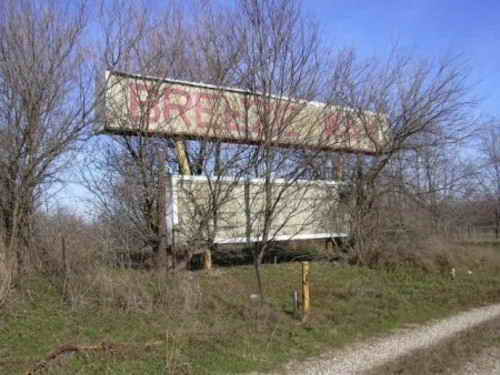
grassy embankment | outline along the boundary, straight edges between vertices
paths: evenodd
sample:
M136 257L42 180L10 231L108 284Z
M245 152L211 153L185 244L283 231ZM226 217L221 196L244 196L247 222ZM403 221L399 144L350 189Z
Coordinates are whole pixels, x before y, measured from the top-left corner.
M456 278L452 280L446 265L440 272L426 272L402 266L389 271L356 267L341 267L326 263L312 263L312 311L306 322L302 323L292 317L291 292L300 286L300 266L296 263L263 266L263 273L268 301L264 309L249 298L256 288L254 272L251 267L244 266L183 274L175 278L163 273L102 268L97 267L67 283L64 299L61 285L49 277L34 275L24 280L22 287L14 291L8 303L0 312L0 374L22 374L62 344L91 345L105 343L99 350L61 356L49 363L42 373L57 374L208 374L236 373L274 369L292 359L301 359L371 336L384 334L407 325L445 316L471 307L500 301L500 247L473 244L461 249L470 255L468 263L458 264Z

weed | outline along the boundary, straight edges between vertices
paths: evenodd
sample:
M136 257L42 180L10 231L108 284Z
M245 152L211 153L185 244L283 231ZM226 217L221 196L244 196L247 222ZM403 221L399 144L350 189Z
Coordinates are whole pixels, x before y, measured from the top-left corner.
M68 292L72 299L66 300L53 280L36 273L26 276L21 288L15 289L3 309L0 324L0 372L12 374L24 372L62 344L93 345L101 343L122 344L124 350L104 352L77 353L49 367L53 374L73 373L86 374L104 373L115 374L211 374L238 373L270 370L291 359L299 359L412 324L445 316L474 306L500 301L497 249L473 245L469 250L478 259L485 258L489 261L476 263L463 245L451 259L462 259L454 281L448 273L427 271L407 265L387 268L380 267L336 266L331 263L312 263L311 282L312 311L306 323L301 323L291 315L291 292L300 288L300 264L286 263L262 266L262 273L268 298L264 306L250 298L257 288L252 267L244 266L191 273L169 274L165 272L95 267L86 274L73 274ZM163 342L158 346L147 347L148 342Z

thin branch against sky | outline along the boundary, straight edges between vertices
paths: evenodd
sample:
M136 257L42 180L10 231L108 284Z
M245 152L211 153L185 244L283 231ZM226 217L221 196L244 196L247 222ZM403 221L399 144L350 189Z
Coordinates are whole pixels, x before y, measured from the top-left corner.
M302 5L305 11L317 19L323 36L335 51L347 47L353 47L360 57L377 56L386 56L392 46L397 45L420 57L434 58L443 54L452 55L462 55L470 69L470 82L475 96L483 100L476 110L478 115L500 116L497 104L500 100L500 68L497 63L500 52L495 51L496 37L500 31L500 26L496 18L500 5L495 1L467 2L457 2L446 0L438 2L427 0L411 2L384 1L380 0L360 3L343 0L333 1L319 0L313 2L303 1ZM150 12L157 14L165 7L165 2L156 0L138 2ZM64 200L68 202L73 201L71 197L78 188L74 186L65 190ZM88 6L96 16L99 12L98 0L88 0ZM98 39L98 34L90 32L89 39ZM185 9L191 9L190 5L180 4ZM91 21L90 30L94 27Z

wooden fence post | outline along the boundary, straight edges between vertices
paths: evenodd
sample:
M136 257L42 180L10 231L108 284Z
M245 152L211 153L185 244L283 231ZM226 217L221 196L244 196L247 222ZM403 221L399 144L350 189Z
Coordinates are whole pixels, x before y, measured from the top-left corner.
M310 309L310 284L309 279L310 269L309 262L302 262L302 305L304 317L309 313Z
M204 260L204 269L209 270L212 268L212 256L211 251L212 250L209 249L205 250L203 258Z
M299 316L299 295L298 290L293 290L292 296L293 312L293 317L296 318Z

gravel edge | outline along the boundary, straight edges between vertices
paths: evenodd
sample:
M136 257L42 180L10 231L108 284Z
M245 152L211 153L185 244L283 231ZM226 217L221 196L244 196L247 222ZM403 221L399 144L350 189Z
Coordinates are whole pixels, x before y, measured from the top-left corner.
M429 323L414 329L404 331L391 335L355 344L339 351L330 352L319 357L300 362L290 362L283 371L274 374L303 375L342 375L359 374L390 361L396 360L400 356L406 355L415 350L430 347L445 339L493 319L500 317L500 303L470 310L433 323Z
M494 347L486 349L477 357L467 361L461 371L454 374L456 375L496 375L500 374L500 348Z

